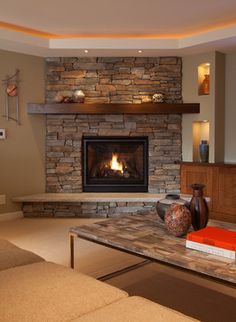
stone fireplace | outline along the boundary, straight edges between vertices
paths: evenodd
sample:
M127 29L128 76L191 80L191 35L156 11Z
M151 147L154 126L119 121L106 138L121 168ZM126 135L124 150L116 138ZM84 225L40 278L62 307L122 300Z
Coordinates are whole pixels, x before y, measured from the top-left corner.
M175 162L181 160L182 152L181 127L182 119L181 114L107 114L103 115L95 114L69 114L47 115L46 140L46 192L60 193L65 192L83 192L82 143L83 137L124 137L129 138L148 137L148 163L147 175L148 189L145 185L145 191L153 193L179 192L180 186L180 172L179 165ZM52 103L57 94L66 95L72 95L76 89L81 89L85 94L85 103L102 103L111 104L122 103L126 104L130 103L137 104L150 101L153 93L164 93L166 103L182 103L181 85L182 81L182 62L180 57L103 57L97 58L85 57L81 58L75 57L64 57L62 58L46 58L46 65L47 76L46 81L46 103ZM131 204L122 202L116 203L81 203L75 204L51 203L30 206L28 213L32 215L38 212L51 216L77 216L81 215L92 216L108 216L132 209L137 210L144 207L152 207L154 205L141 201ZM118 161L126 158L122 156Z
M82 165L83 191L88 192L148 192L148 137L137 137L115 136L99 136L97 137L82 137Z
M46 158L46 192L82 192L82 136L90 136L99 137L103 136L148 137L149 142L148 155L149 160L148 181L148 191L153 193L166 192L179 192L180 182L179 166L175 162L181 160L181 126L182 118L181 114L161 115L130 114L115 115L111 114L103 115L77 115L68 115L47 115ZM67 57L63 58L46 58L47 77L46 82L46 102L51 104L57 94L70 95L77 89L83 90L85 94L85 103L105 103L109 104L122 103L141 103L150 100L153 94L159 92L163 93L165 97L165 102L171 102L178 103L182 102L181 88L182 80L182 61L180 57L101 57L97 58L89 57Z

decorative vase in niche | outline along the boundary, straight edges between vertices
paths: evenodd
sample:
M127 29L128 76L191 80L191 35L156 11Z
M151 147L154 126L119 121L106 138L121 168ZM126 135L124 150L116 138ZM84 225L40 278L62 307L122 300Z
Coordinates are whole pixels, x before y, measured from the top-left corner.
M181 199L179 195L177 194L167 194L164 199L159 200L156 205L156 209L157 213L162 220L164 220L164 217L166 212L169 207L170 209L171 204L176 203L176 204L185 205L187 206L188 204L189 203L185 200Z
M171 234L177 237L181 237L187 233L191 225L191 214L189 210L186 206L174 203L173 203L166 212L164 221L167 229Z
M193 190L193 194L189 207L192 217L192 225L194 229L195 230L199 230L206 227L206 226L208 222L208 214L209 212L207 202L203 196L203 188L206 186L202 184L192 184L191 187Z
M210 86L209 81L209 74L205 74L204 77L203 81L201 85L201 93L204 95L208 95L209 93L210 88L209 84Z
M199 146L199 152L200 162L206 162L204 163L208 162L209 158L209 145L207 141L208 140L202 140Z

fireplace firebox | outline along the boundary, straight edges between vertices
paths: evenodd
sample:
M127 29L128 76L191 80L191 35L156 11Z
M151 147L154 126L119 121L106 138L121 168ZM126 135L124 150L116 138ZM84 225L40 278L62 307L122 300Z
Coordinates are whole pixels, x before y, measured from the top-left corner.
M148 137L127 137L123 136L105 137L91 137L83 136L82 141L83 179L83 191L88 192L148 192Z

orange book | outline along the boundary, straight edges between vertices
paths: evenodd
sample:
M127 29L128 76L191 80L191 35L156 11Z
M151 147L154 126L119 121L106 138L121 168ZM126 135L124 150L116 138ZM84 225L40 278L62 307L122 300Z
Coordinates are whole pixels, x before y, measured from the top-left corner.
M236 231L233 231L221 228L210 226L203 229L189 233L186 238L188 240L195 242L212 246L222 248L229 250L236 251Z

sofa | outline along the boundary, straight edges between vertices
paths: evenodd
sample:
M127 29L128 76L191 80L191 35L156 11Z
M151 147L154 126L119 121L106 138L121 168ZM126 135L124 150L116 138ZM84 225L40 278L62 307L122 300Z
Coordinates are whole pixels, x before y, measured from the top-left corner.
M65 322L69 321L80 322L157 322L161 321L174 322L197 321L189 317L141 297L135 296L131 297L124 291L69 268L46 261L38 255L20 248L6 240L0 240L0 322L34 322L38 321L43 322Z

